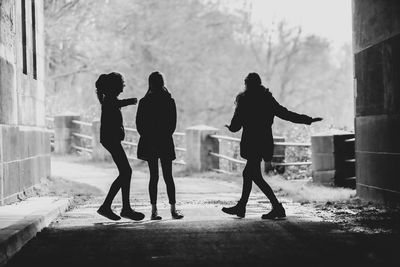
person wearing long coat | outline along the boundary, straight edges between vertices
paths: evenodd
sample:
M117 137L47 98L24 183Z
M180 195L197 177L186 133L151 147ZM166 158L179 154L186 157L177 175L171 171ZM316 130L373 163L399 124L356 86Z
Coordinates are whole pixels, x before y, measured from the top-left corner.
M250 73L245 80L246 90L239 94L236 99L236 108L230 124L225 126L232 132L237 132L243 128L240 146L240 153L241 157L247 160L246 165L243 171L243 186L241 200L234 206L229 208L223 207L223 212L241 217L245 216L245 209L252 187L252 180L258 186L271 202L272 208L271 212L262 216L263 219L269 219L282 218L286 216L285 211L281 203L277 199L272 189L264 179L261 172L260 164L262 160L267 161L271 161L274 147L272 129L271 129L275 116L291 122L310 125L311 123L322 120L319 118L312 118L306 115L295 113L280 105L272 95L270 91L261 84L261 79L257 73Z
M158 160L160 159L164 179L167 189L167 193L171 207L171 214L173 219L180 219L184 217L175 207L176 201L175 190L175 186L172 173L172 161L176 159L174 144L172 136L176 128L177 116L175 101L164 85L164 81L162 75L158 72L153 72L149 77L149 88L145 96L139 102L136 118L136 125L140 137L137 150L137 157L148 162L150 174L149 189L150 201L152 206L151 219L157 220L163 219L158 215L157 206L157 187L159 178L158 167Z

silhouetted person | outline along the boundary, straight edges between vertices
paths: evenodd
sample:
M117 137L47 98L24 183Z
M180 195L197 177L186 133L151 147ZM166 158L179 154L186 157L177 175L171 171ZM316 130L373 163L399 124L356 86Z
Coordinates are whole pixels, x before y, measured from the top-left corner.
M149 86L147 93L139 102L136 119L136 124L140 137L137 152L137 157L148 162L150 172L149 191L152 208L151 217L152 220L158 220L163 219L158 215L157 208L157 188L159 177L158 159L160 158L163 175L167 190L172 218L177 219L183 218L182 214L176 210L175 186L172 174L172 161L176 158L173 139L172 136L176 128L177 115L175 102L168 91L164 86L164 81L162 75L158 72L152 72L148 78Z
M109 151L119 171L119 175L112 184L106 197L103 204L99 208L97 212L101 215L112 220L120 220L121 218L111 210L111 205L113 200L120 188L122 196L122 209L120 213L121 217L136 220L143 220L144 214L134 211L130 205L130 187L132 170L124 150L121 143L125 136L121 111L121 107L137 104L137 98L132 98L120 100L117 98L125 86L122 75L118 73L112 72L113 73L100 75L96 83L96 92L101 105L101 116L100 139L101 144Z
M245 79L245 90L237 95L236 100L236 108L230 124L225 126L232 132L236 132L243 128L242 136L240 144L240 154L242 158L247 159L246 165L243 171L243 181L242 196L236 205L228 208L224 207L222 211L229 214L238 216L242 218L245 217L246 207L252 187L252 182L254 182L268 198L272 205L272 210L267 214L262 215L262 219L269 219L282 218L286 216L285 210L280 202L277 199L273 191L262 176L260 164L262 160L271 161L273 154L273 137L271 128L275 116L295 123L308 124L322 120L321 118L312 118L308 116L295 113L288 110L277 102L267 88L262 85L260 77L257 73L250 73Z

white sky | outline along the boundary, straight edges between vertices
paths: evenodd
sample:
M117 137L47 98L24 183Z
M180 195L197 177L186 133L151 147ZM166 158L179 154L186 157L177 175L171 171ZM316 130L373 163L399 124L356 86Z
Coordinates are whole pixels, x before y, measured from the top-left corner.
M334 44L339 46L346 42L351 42L351 33L352 29L351 16L351 0L252 0L253 4L253 13L254 19L266 24L270 24L275 20L279 20L283 18L291 24L302 26L304 33L316 34L325 37L333 42Z

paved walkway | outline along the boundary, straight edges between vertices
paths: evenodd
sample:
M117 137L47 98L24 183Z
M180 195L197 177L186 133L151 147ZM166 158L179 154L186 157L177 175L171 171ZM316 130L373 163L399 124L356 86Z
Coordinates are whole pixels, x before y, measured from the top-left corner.
M0 207L0 266L4 264L41 230L48 225L68 208L70 200L68 198L50 197L33 197L26 200L13 204Z
M150 221L147 188L147 173L136 169L133 174L132 189L132 202L136 209L145 213L146 217L141 223L124 220L117 222L108 221L95 213L104 197L98 197L89 202L66 213L25 246L15 258L10 261L8 266L24 266L28 264L32 266L294 266L396 266L400 259L398 249L400 244L398 235L351 233L334 224L322 221L310 208L285 200L288 216L287 220L273 221L261 220L260 215L269 209L269 204L260 193L252 194L246 219L239 219L221 213L220 208L234 202L238 197L241 189L238 183L234 183L212 179L183 177L176 179L178 205L185 215L183 220L172 220L169 214L164 184L161 179L159 190L160 214L164 219L160 221ZM105 191L115 175L115 169L54 160L53 165L53 174L76 181L88 183ZM115 209L120 210L120 201L116 200Z

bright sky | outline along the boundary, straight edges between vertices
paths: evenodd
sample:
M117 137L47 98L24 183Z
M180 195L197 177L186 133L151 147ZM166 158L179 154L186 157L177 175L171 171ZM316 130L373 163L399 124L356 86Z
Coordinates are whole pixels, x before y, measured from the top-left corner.
M351 0L252 0L253 4L253 13L254 19L268 25L274 21L284 19L291 24L302 26L304 33L317 34L325 37L334 42L334 44L339 46L345 42L351 42L351 33L352 29L351 16Z

